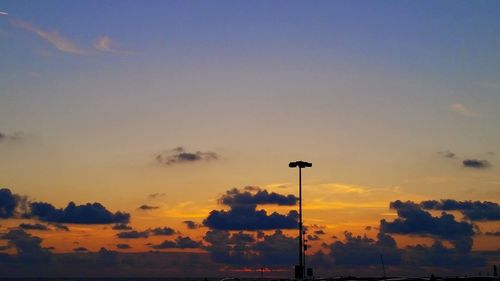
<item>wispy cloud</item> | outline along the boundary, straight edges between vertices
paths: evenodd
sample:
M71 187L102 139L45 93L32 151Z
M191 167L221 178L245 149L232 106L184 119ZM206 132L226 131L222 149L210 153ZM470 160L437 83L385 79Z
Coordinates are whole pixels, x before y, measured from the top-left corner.
M0 11L0 15L8 15L8 13L6 12Z
M455 112L464 116L471 117L478 115L474 112L470 110L464 105L460 103L455 103L450 105L450 109Z
M128 51L120 50L115 47L115 41L113 40L108 36L101 36L95 41L93 45L95 49L102 52L106 52L118 54L132 54L132 52Z
M99 38L98 38L94 44L94 47L98 50L108 52L113 52L117 51L115 50L111 47L112 41L108 36L103 36Z
M205 152L198 151L194 152L190 152L186 151L183 147L179 147L159 154L154 158L159 164L170 165L184 163L205 162L217 160L219 159L219 155L214 152L209 151Z
M63 37L56 31L45 31L35 26L29 22L17 19L10 20L11 24L17 27L31 32L50 43L54 47L59 50L66 53L76 54L80 55L86 52L68 39Z
M22 141L24 138L24 134L21 132L17 132L13 134L7 134L0 132L0 143L4 141L10 141L15 142Z

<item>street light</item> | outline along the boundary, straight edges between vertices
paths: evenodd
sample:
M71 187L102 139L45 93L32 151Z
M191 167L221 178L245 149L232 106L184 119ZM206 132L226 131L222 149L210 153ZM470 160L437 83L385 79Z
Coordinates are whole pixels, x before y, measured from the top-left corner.
M303 256L304 252L303 241L303 236L302 213L302 179L301 172L302 168L312 167L312 163L307 162L303 161L297 161L293 162L290 162L289 165L290 168L299 168L299 265L295 267L295 278L304 279L304 263Z

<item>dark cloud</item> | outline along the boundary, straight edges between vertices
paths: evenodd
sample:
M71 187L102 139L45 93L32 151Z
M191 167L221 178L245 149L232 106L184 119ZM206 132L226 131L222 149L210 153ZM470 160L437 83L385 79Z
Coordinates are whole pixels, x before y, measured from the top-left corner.
M485 258L468 252L464 252L456 248L447 248L440 241L436 241L430 246L419 245L413 246L409 246L404 250L404 254L407 260L411 260L414 265L422 267L465 269L483 267L487 264Z
M484 201L459 201L451 199L443 199L441 200L429 200L418 203L408 201L406 202L396 201L392 203L395 209L408 207L419 208L430 210L457 211L461 212L464 216L466 218L473 221L491 221L500 220L500 205L494 202Z
M145 211L158 209L161 207L156 206L152 206L145 204L142 205L137 209Z
M407 268L407 272L421 271L425 269L434 271L438 269L451 269L447 272L454 272L466 270L470 270L473 268L480 268L486 265L486 259L482 256L472 252L464 252L460 249L456 247L450 248L445 247L442 242L436 241L430 246L423 245L409 246L401 249L397 247L395 240L389 235L379 231L376 240L365 236L354 236L349 232L345 232L345 237L344 241L338 241L323 246L329 250L328 255L322 252L318 252L309 258L309 264L319 267L328 268L335 266L336 268L353 269L369 268L371 266L376 266L380 264L380 258L382 257L386 265L390 265L394 269L398 268L403 269Z
M104 206L99 203L88 203L84 205L77 205L71 201L65 209L57 209L51 204L43 202L34 202L30 204L31 210L31 215L32 215L43 221L52 222L63 223L86 224L99 224L122 223L127 223L131 216L127 213L119 212L113 213L107 210Z
M73 251L76 252L88 252L88 249L84 247L76 247L78 248L74 248Z
M319 241L320 239L321 238L317 235L313 235L309 234L308 236L307 234L307 240L312 241Z
M265 190L255 189L251 192L247 189L246 191L241 191L237 189L231 189L219 199L219 203L226 205L230 207L229 211L221 210L212 210L209 215L203 222L204 225L213 229L228 230L258 230L281 229L289 229L296 228L298 215L296 211L290 211L286 216L275 212L269 215L262 209L257 211L257 205L269 204L291 206L296 204L297 198L293 195L283 195L275 193L270 193Z
M448 240L456 247L465 252L470 252L472 245L472 237L474 234L474 224L464 221L456 221L454 216L443 212L439 217L432 216L429 212L422 210L418 204L410 201L404 202L398 200L390 204L391 208L396 209L398 216L393 222L387 222L384 218L380 223L380 231L384 233L389 233L435 237L442 239Z
M0 218L11 218L15 216L16 214L16 209L18 206L19 201L19 197L12 193L9 189L5 188L1 188L3 189L0 189Z
M5 141L14 141L12 142L20 141L24 138L24 134L21 132L17 132L11 135L0 132L0 143L4 142Z
M117 264L118 260L118 253L115 251L105 249L107 248L101 247L97 254L97 264L100 264L106 266L113 266Z
M215 210L211 211L208 217L203 222L204 225L212 229L229 230L259 230L282 229L292 229L297 228L298 213L295 211L291 211L286 215L284 215L274 212L269 216L265 210L256 210L256 205L251 206L243 206L233 207L228 211L221 210L219 211Z
M132 230L130 231L126 231L120 232L116 234L118 238L125 239L131 239L144 238L148 238L149 236L149 232L147 231L138 231Z
M229 231L221 230L212 230L207 232L204 239L210 244L204 248L210 253L213 261L233 265L260 265L264 264L268 266L285 265L289 265L296 261L295 255L289 254L296 251L297 243L297 239L292 237L285 236L280 230L276 230L273 234L263 236L259 241L251 234L240 232L231 234Z
M445 158L449 158L452 159L456 157L456 154L447 150L446 151L442 151L438 152L438 154Z
M16 255L14 259L24 264L39 263L45 263L50 261L52 255L50 251L46 249L41 247L42 238L37 237L32 235L28 233L21 229L14 229L0 236L0 238L8 241L8 246L16 248Z
M480 169L489 168L491 165L489 161L485 160L470 159L466 159L462 161L463 167L469 168Z
M45 225L37 223L33 224L26 223L22 223L18 226L21 228L27 230L36 230L47 231L50 229Z
M500 236L500 231L495 231L497 232L485 232L484 235L489 236Z
M232 234L228 241L228 243L232 244L245 243L251 243L256 241L255 237L251 234L247 233L242 232L244 231L240 231L236 233L234 233Z
M246 191L241 191L235 188L227 191L219 200L220 203L228 206L249 205L262 205L267 204L272 205L293 206L297 204L298 198L294 195L284 195L273 192L270 193L266 190L261 190L258 188L252 187L253 189L249 190L247 187Z
M171 249L176 248L181 249L185 249L192 248L190 249L199 248L203 245L199 242L193 240L189 237L185 236L187 237L178 236L175 241L170 241L166 240L159 244L153 245L151 245L151 248L156 249Z
M363 236L354 236L351 232L344 232L345 242L337 241L329 245L330 253L324 258L329 259L329 263L336 265L351 266L365 266L380 265L380 255L382 255L386 265L400 265L402 260L401 252L397 247L395 240L387 234L379 233L376 240ZM314 262L318 264L320 256L316 256Z
M317 235L322 235L326 234L324 230L320 229L321 230L316 230L313 232Z
M114 230L132 230L132 227L131 227L125 223L119 223L112 226L113 231Z
M196 229L200 227L201 225L193 221L189 220L185 221L182 222L187 225L185 226L189 229Z
M66 225L58 223L51 223L49 224L53 226L57 229L66 231L70 231L69 227L66 226Z
M472 246L472 236L474 233L474 226L470 223L463 221L456 221L454 215L443 213L438 217L433 217L430 213L423 210L416 204L412 202L403 202L399 201L391 202L391 208L396 209L398 214L398 218L391 222L387 222L385 219L380 221L380 230L385 233L409 234L425 236L436 237L453 241L460 241L460 243L466 243L470 246Z
M129 249L132 247L128 244L122 243L118 244L116 244L116 247L119 249Z
M166 196L166 194L164 193L152 193L154 194L150 194L149 193L148 198L153 199L161 198L162 197Z
M172 228L168 227L162 227L164 228L159 227L155 228L148 231L154 235L161 235L168 236L173 235L177 232Z
M183 147L179 147L172 150L157 155L155 159L158 163L166 165L171 165L181 163L208 161L216 160L220 157L214 152L203 152L199 151L193 152L187 152Z

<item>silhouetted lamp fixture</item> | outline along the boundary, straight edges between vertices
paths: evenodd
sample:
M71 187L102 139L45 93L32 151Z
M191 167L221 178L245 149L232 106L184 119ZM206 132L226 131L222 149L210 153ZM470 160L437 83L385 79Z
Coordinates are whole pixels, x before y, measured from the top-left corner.
M295 267L295 278L303 279L305 271L304 268L304 259L303 261L304 255L303 236L302 212L302 180L301 171L303 168L312 167L312 163L307 162L303 161L296 161L294 162L290 162L289 165L290 168L299 168L299 265Z

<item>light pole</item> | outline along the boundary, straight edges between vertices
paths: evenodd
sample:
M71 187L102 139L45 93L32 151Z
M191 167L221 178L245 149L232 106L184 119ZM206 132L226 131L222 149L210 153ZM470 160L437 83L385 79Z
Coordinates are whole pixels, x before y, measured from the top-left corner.
M304 263L303 256L304 252L303 241L303 235L302 212L302 177L301 172L302 168L312 167L312 163L305 162L300 160L301 161L290 162L289 165L290 168L299 168L299 265L295 267L295 278L304 279Z

